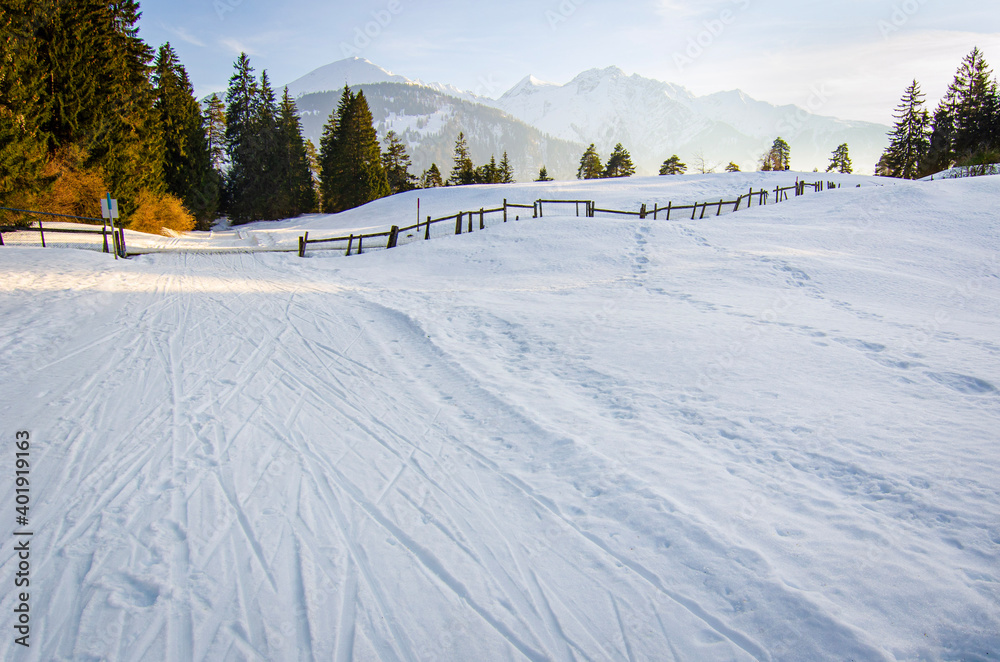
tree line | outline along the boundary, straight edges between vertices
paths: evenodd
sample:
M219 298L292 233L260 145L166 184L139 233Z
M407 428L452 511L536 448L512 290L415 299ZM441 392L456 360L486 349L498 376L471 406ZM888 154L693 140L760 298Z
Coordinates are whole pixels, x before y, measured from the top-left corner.
M876 174L907 179L917 179L958 166L984 171L987 166L1000 162L1000 95L997 83L979 48L974 48L962 61L946 93L932 114L925 108L925 97L916 78L906 89L894 114L894 124L889 136L889 145L877 165Z

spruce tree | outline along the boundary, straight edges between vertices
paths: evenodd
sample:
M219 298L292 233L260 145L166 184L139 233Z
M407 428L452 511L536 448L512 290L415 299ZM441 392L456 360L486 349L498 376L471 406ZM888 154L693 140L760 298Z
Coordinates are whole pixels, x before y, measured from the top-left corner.
M277 183L286 207L278 211L281 217L290 217L315 211L317 207L317 199L306 144L302 137L301 127L296 105L285 86L277 118L280 154Z
M687 165L681 162L680 158L676 154L665 160L659 171L659 175L683 175L687 169Z
M978 48L974 48L964 59L948 91L948 96L952 101L954 120L954 130L953 149L960 159L969 159L993 147L992 132L996 110L996 85L991 79L991 72Z
M509 161L508 154L504 150L502 159L499 166L499 183L506 184L515 183L513 169Z
M474 182L478 184L494 184L499 183L499 168L496 162L494 155L491 155L490 162L475 169Z
M260 91L247 53L241 53L235 64L235 72L230 81L226 96L226 154L229 165L226 182L224 207L231 221L239 224L260 218L255 207L255 189L259 184L259 173L263 168L256 150L257 143L253 134L257 130Z
M319 164L320 168L320 182L319 187L321 211L325 213L336 213L340 208L340 203L338 199L338 179L341 175L341 146L338 141L341 117L350 112L353 95L345 84L338 107L331 114L324 126L320 144Z
M384 141L386 149L382 157L391 193L405 192L416 188L416 177L409 172L411 161L404 144L395 132L391 130L386 133Z
M39 62L39 44L38 27L43 19L41 3L25 0L9 0L0 16L0 206L23 208L31 203L31 197L42 188L42 171L46 160L48 137L43 129L50 109L45 96L45 73ZM4 212L0 212L0 224L13 223L15 219L10 218L5 221Z
M918 82L914 80L904 93L895 113L896 120L892 131L889 135L890 143L884 154L884 172L889 176L906 179L914 179L919 176L929 147L929 138L928 134L929 114L923 107L925 96L921 93Z
M585 151L581 158L580 164L577 174L577 178L582 180L597 179L601 178L604 173L604 169L597 151L593 142Z
M553 181L553 179L548 176L547 170L546 166L542 165L539 171L538 179L534 180L537 182L542 182Z
M324 213L334 213L357 207L390 194L389 182L383 165L378 139L370 109L362 90L355 94L345 85L339 106L324 130L324 135L321 141L321 188Z
M834 171L843 174L851 174L853 171L849 153L848 145L846 143L837 147L832 154L829 166L826 170L827 173Z
M221 173L225 158L226 110L225 105L218 95L213 93L207 102L206 115L206 134L212 165L215 170Z
M790 145L783 139L779 136L773 143L768 152L762 157L760 171L785 171L790 170Z
M432 188L444 186L444 183L440 171L435 163L432 163L429 169L425 170L421 178L421 188Z
M725 168L725 171L730 173L741 172L740 166L734 162L731 161Z
M454 165L450 176L447 183L450 185L467 185L475 183L476 179L476 170L470 157L467 143L463 132L460 132L455 144L454 155Z
M633 175L635 171L629 152L623 147L621 143L617 143L607 162L603 177L608 178L616 178L629 177Z
M926 176L949 169L955 164L954 142L955 132L953 111L954 101L946 96L939 104L933 116L931 132L930 133L927 152L920 170L919 176Z
M207 229L217 210L219 199L218 179L212 168L211 157L201 110L186 72L168 42L160 48L154 66L155 101L154 106L158 114L163 143L163 172L166 191L180 199L186 209L194 215L200 229Z

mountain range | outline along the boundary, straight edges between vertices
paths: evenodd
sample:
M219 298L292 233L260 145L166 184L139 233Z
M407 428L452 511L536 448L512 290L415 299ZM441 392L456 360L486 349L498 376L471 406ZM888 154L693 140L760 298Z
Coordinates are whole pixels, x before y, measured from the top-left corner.
M792 105L779 106L753 99L739 89L697 97L682 86L625 73L617 67L586 70L562 86L528 76L495 100L450 86L414 80L392 73L362 58L352 58L325 65L288 84L302 115L304 134L316 144L345 84L365 92L380 136L394 129L408 146L417 175L434 162L446 176L452 165L452 151L459 132L466 134L473 160L479 165L507 151L519 181L534 179L543 164L556 179L574 178L582 151L593 142L605 159L619 141L630 151L639 174L655 174L664 160L675 153L689 165L689 173L702 166L720 170L732 160L744 170L756 169L757 161L779 135L790 144L793 170L824 170L835 147L847 142L857 173L871 173L887 142L885 125L826 117Z

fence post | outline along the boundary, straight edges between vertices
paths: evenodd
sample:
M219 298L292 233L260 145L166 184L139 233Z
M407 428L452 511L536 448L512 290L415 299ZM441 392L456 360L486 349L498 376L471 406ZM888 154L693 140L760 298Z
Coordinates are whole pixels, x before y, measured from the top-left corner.
M468 213L468 232L472 232L473 230L473 212L471 211L469 212Z
M42 221L40 218L38 222L39 224L39 228L41 239L41 243L43 248L45 248L46 247L43 228Z
M115 230L113 230L112 234L114 254L115 254L116 258L120 257L121 252L120 245L120 238L118 232Z
M107 227L106 223L102 227L103 249L104 254L109 252L107 234ZM2 245L2 235L0 235L0 245Z
M734 213L739 211L739 210L743 195L741 194L737 199L734 209Z
M431 217L429 214L427 217L427 223L425 227L425 235L424 239L429 241L430 237L430 233Z
M359 255L363 253L363 236L365 235L359 235L358 240L358 247L357 254Z
M350 257L352 248L353 242L353 234L351 234L349 238L349 244L345 255Z
M723 202L723 199L720 199L717 210L717 217L721 215L721 211Z
M699 220L703 219L706 211L707 210L707 206L708 202L704 203L703 202L701 216L700 215Z
M644 220L646 218L647 212L647 207L646 203L641 204L640 213L640 220Z
M540 202L536 200L533 204L533 218L538 218L541 216L541 212L540 207L541 207Z
M305 255L306 245L308 235L308 231L304 235L299 237L299 257L304 259Z
M456 216L456 223L455 234L458 235L462 234L462 217L463 215L460 211Z
M485 229L484 220L484 208L481 207L480 212L480 230L481 230Z
M666 220L670 221L670 216L672 205L672 201L668 201L668 205L666 209L667 213Z
M386 248L389 249L396 247L398 239L399 228L395 225L390 227L390 232Z
M695 220L695 217L697 212L698 204L694 203L692 211L691 220Z
M503 222L506 223L507 221L507 199L503 199Z

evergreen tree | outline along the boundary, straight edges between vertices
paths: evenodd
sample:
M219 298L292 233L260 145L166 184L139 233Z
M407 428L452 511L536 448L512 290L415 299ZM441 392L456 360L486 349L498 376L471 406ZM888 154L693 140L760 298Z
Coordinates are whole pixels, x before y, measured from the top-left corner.
M834 171L843 174L851 174L853 171L851 161L849 155L848 145L846 143L837 147L831 156L830 164L826 170L828 173Z
M725 168L725 171L730 173L741 172L740 166L734 162L731 161Z
M577 174L577 178L585 180L590 179L597 179L602 177L604 173L604 169L597 151L594 144L591 144L586 150L581 158L580 165Z
M633 175L635 171L629 152L623 147L621 143L617 143L607 162L604 174L604 178L614 178L629 177Z
M372 115L363 91L359 91L356 95L345 85L340 104L325 128L321 144L321 189L324 212L334 213L357 207L390 194L390 187L383 164L376 131L374 127Z
M502 159L499 166L499 183L506 184L515 183L513 169L509 161L508 154L504 150Z
M928 125L930 120L928 113L923 107L925 97L920 91L918 82L914 80L904 93L895 115L896 120L893 130L889 135L890 143L884 154L885 162L883 167L886 174L893 177L911 179L918 177L929 147Z
M954 142L955 132L953 111L954 101L946 96L939 104L933 117L927 152L919 174L921 176L926 176L949 169L955 164Z
M154 107L158 114L163 144L163 172L166 191L181 200L185 208L193 214L201 229L207 229L217 210L219 199L219 181L212 168L211 157L200 107L186 73L168 42L160 48L154 64L153 77L155 88Z
M996 112L996 84L990 79L991 73L980 50L976 48L965 57L948 92L948 97L953 100L954 128L953 149L960 158L970 158L977 154L997 146L992 140L993 128Z
M0 206L23 208L29 205L31 197L43 187L42 174L47 155L48 137L44 129L50 109L45 94L45 70L40 66L38 26L44 18L42 4L33 0L8 0L0 16ZM4 212L0 212L0 224L14 223L15 218L5 219Z
M548 176L547 169L543 164L539 171L538 179L534 180L537 182L542 182L553 181L553 179Z
M305 147L310 171L314 181L314 188L318 185L320 174L319 155L315 145L310 139L305 139Z
M302 137L301 126L296 105L285 86L278 113L277 122L280 150L276 186L284 203L284 208L278 210L278 217L291 217L315 211L318 203L306 144Z
M421 178L421 188L432 188L444 186L444 183L440 171L435 163L432 163L429 169L425 170Z
M239 224L262 218L255 199L264 167L261 160L254 134L259 125L260 90L247 53L241 53L235 64L235 71L230 81L226 96L226 154L229 165L226 181L224 207L231 221Z
M495 160L495 156L491 155L490 162L475 169L474 182L478 184L494 184L499 183L499 168Z
M324 126L321 138L319 159L320 175L319 193L320 197L320 208L323 213L336 213L339 209L337 185L341 158L341 147L338 141L341 117L350 111L353 95L345 84L338 107L331 114Z
M476 170L470 157L467 143L464 136L464 132L460 132L455 144L454 157L454 165L450 176L448 180L448 185L468 185L476 182Z
M790 170L790 148L787 142L779 136L774 142L768 152L762 157L760 171L785 171Z
M391 193L405 192L416 188L416 177L409 172L411 161L405 146L394 131L390 130L385 137L386 150L382 157Z
M681 162L680 158L676 154L665 160L659 171L659 175L681 175L685 173L687 169L687 165Z
M206 136L213 168L218 172L222 171L225 158L226 106L216 93L209 98L206 110Z

